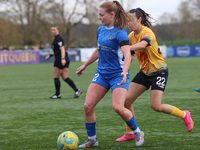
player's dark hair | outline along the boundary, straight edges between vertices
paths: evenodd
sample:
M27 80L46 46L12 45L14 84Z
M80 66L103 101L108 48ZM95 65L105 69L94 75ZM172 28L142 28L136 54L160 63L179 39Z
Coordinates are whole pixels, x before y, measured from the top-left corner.
M153 19L150 14L146 13L145 11L140 8L135 8L137 9L133 9L129 10L129 13L135 13L138 20L141 16L142 19L141 24L145 26L150 27L152 26L150 19Z
M104 10L108 13L114 12L115 14L114 25L117 25L118 27L118 29L122 29L126 27L129 19L128 15L123 8L121 4L117 1L108 1L104 2L104 3L100 5L100 8L106 9Z
M57 25L53 25L50 27L54 27L58 29L59 31L59 27Z

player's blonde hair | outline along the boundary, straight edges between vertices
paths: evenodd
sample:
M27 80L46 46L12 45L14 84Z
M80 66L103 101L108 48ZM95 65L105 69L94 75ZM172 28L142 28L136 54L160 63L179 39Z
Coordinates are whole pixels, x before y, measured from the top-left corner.
M114 25L117 25L118 27L118 29L122 29L126 27L129 19L128 15L123 8L121 4L117 1L108 1L104 2L104 3L100 5L100 8L106 9L104 10L108 13L114 12L115 14Z

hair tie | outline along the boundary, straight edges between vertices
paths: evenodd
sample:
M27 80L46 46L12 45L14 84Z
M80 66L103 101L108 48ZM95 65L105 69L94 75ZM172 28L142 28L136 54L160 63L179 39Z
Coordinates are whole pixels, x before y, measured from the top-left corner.
M117 4L116 0L115 2L114 0L113 3Z

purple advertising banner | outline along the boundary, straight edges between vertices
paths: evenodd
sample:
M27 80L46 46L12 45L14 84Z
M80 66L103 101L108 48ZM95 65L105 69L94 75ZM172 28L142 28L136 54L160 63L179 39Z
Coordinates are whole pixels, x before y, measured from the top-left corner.
M40 59L39 55L39 51L36 51L26 50L24 51L4 51L0 52L0 65L10 65L27 64L38 64L40 62L39 57Z

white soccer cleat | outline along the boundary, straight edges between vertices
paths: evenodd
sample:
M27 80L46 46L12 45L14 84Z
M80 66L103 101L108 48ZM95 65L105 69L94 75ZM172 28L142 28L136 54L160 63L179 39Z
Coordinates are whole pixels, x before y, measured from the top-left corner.
M78 98L82 93L82 91L80 89L74 93L74 98Z
M61 98L61 97L60 93L59 95L57 95L56 94L51 96L48 98L55 99Z
M93 147L97 147L99 144L97 140L95 140L87 139L83 144L78 146L78 149L83 149Z
M136 147L139 147L143 145L144 143L144 132L142 131L135 134L135 141Z

